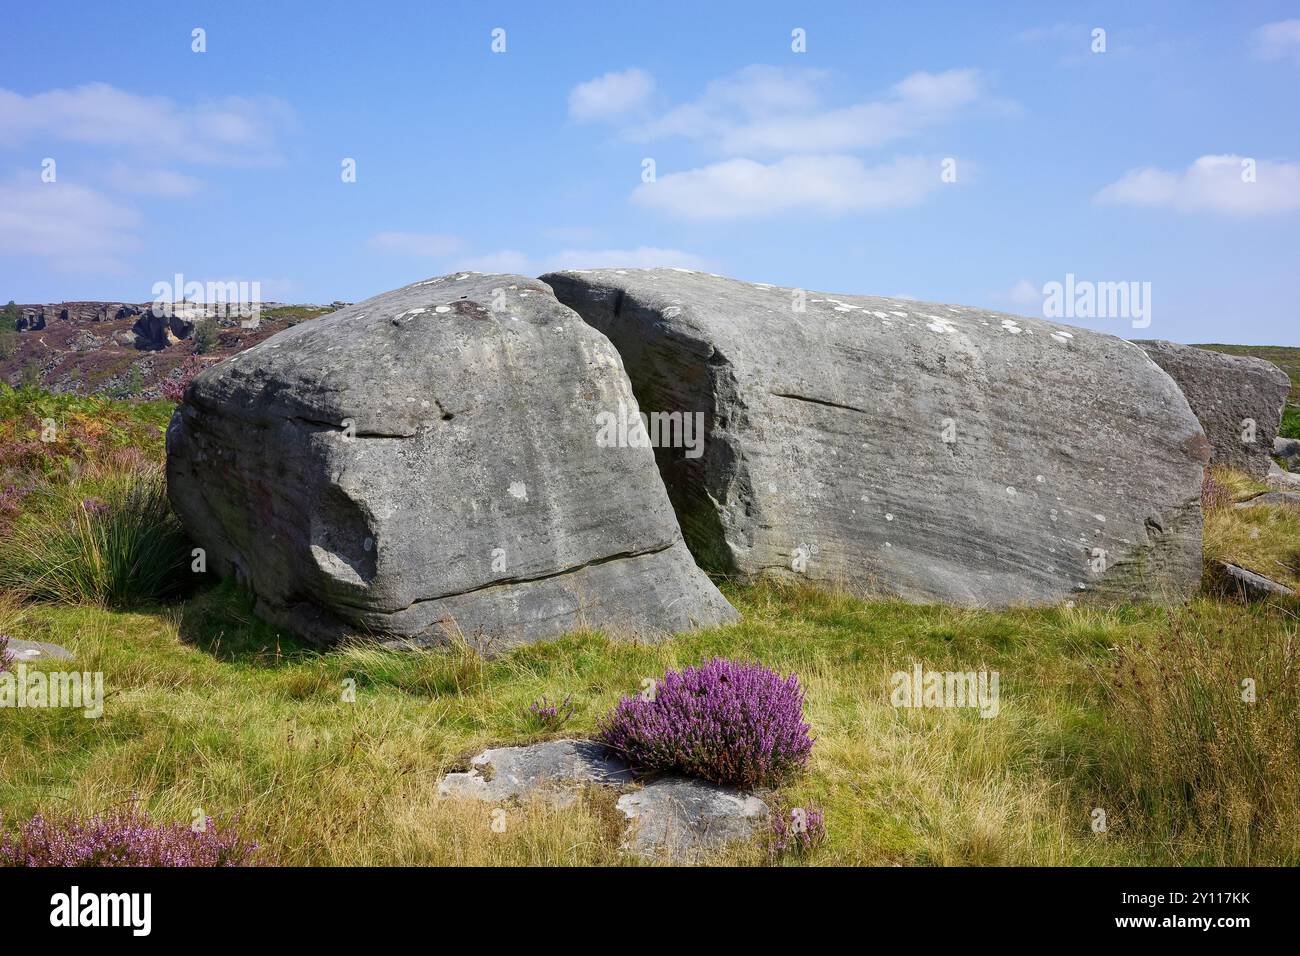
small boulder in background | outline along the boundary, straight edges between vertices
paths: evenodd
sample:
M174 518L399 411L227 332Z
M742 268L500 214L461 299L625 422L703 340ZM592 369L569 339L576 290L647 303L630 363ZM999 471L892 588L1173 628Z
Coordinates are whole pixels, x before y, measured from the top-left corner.
M1262 478L1268 473L1274 441L1277 434L1290 384L1288 376L1272 363L1253 357L1232 355L1165 341L1147 340L1134 342L1176 381L1203 427L1212 449L1211 464L1244 472L1256 478Z

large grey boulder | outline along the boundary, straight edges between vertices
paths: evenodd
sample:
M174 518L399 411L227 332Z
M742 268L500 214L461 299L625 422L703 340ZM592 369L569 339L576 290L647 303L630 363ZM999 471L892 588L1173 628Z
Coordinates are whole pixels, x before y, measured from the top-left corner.
M167 430L168 474L172 505L218 574L236 574L256 594L260 614L315 642L369 634L397 644L441 644L458 632L477 646L497 648L592 625L619 634L651 635L732 620L736 613L693 562L685 546L649 448L601 446L597 441L600 413L635 404L620 358L605 337L557 302L544 283L515 276L462 274L423 281L290 328L199 374Z
M689 545L705 566L746 578L765 572L913 600L985 605L1053 603L1086 592L1122 598L1181 599L1195 591L1201 575L1201 481L1208 450L1203 431L1175 383L1137 347L1111 335L971 308L864 296L827 295L672 269L567 271L543 276L562 301L607 335L621 353L643 411L701 413L705 436L702 452L660 446L656 455Z
M1194 413L1202 424L1212 449L1212 464L1241 471L1261 479L1268 473L1274 441L1277 434L1290 384L1288 376L1272 363L1253 357L1232 355L1165 341L1137 341L1138 345L1178 383Z

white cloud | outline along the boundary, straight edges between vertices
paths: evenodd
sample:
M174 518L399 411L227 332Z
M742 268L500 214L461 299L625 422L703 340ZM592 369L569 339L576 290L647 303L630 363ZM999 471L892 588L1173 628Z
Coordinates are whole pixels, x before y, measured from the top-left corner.
M279 161L276 133L293 120L292 111L283 101L270 97L228 97L182 106L165 97L135 95L98 81L71 89L56 89L27 96L0 88L0 142L13 143L37 137L147 151L154 162L163 157L201 164L243 166L270 164Z
M456 260L458 268L484 272L503 273L535 276L552 271L581 268L638 268L679 267L706 270L712 268L712 263L702 257L676 249L643 246L629 249L568 249L535 258L517 250L503 250L485 255Z
M533 259L522 251L506 249L490 253L460 258L456 260L456 270L461 271L466 270L487 273L515 274L528 276L538 274L543 271Z
M638 109L647 103L654 89L654 79L642 69L632 68L621 72L611 72L589 81L577 85L570 92L568 102L569 114L572 119L581 122L615 119Z
M689 171L660 176L656 182L640 184L632 194L633 202L676 218L702 220L753 218L788 213L804 213L822 216L917 204L940 185L940 163L920 157L899 157L891 162L868 166L854 156L830 155L826 156L793 156L766 165L749 159L733 159Z
M203 185L198 179L173 170L130 166L118 162L108 169L106 179L117 191L171 198L189 197L197 192Z
M89 273L111 273L123 270L120 252L139 246L137 231L141 221L137 211L112 201L90 188L77 184L59 182L46 183L29 174L19 174L0 182L0 255L29 256L45 260L54 267L65 271Z
M1258 51L1266 60L1290 58L1300 64L1300 19L1290 19L1267 24L1257 30L1255 35Z
M1043 296L1038 286L1034 285L1030 280L1022 278L1012 287L1008 295L1009 300L1019 306L1034 305L1041 305Z
M983 98L983 79L976 69L959 69L939 73L917 72L899 81L882 99L832 108L825 104L824 90L832 76L825 71L754 65L709 84L700 97L626 133L633 140L646 141L668 137L694 138L727 155L809 153L825 153L877 147L952 118L959 111Z
M1185 212L1209 212L1240 216L1255 216L1300 211L1300 163L1273 162L1258 159L1254 165L1254 181L1246 181L1245 157L1233 154L1201 156L1184 171L1169 171L1151 167L1131 170L1118 180L1099 191L1095 198L1100 203L1173 208Z
M380 232L370 237L369 244L375 248L413 257L440 258L455 253L464 247L464 241L457 236L445 234L405 232Z

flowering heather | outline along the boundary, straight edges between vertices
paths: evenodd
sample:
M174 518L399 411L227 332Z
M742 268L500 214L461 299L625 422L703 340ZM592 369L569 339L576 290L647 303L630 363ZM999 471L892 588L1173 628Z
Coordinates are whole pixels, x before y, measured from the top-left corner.
M761 786L775 787L805 768L813 743L803 719L803 693L796 674L785 678L759 664L744 664L719 658L700 666L667 672L647 700L642 696L625 697L598 725L598 738L639 769L675 771L720 784L748 788Z
M182 401L186 390L195 377L206 367L206 363L196 355L190 355L178 368L179 374L176 378L168 377L161 382L161 390L164 397L169 400L178 403Z
M563 701L555 704L550 703L545 695L538 700L533 702L527 712L535 722L544 729L551 730L559 729L573 717L574 710L570 695L565 697Z
M48 818L38 813L21 826L16 834L0 836L0 866L29 867L220 867L246 865L257 848L257 843L246 842L235 830L217 825L208 817L205 831L196 833L188 825L180 823L155 823L145 812L130 810L83 819L73 817Z
M772 829L768 842L769 856L774 859L787 852L800 855L810 852L825 841L826 835L824 812L820 807L811 804L805 807L779 807L772 815Z

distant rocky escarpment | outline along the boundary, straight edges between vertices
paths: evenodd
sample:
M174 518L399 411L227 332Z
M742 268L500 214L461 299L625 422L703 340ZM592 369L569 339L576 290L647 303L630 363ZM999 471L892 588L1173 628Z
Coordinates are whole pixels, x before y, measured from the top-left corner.
M328 306L262 303L255 327L247 327L238 315L219 314L188 303L165 312L148 303L139 304L104 301L73 301L49 304L16 305L17 316L8 318L17 334L8 338L9 347L0 352L0 380L15 386L25 382L53 391L83 394L101 394L148 399L161 397L166 382L180 380L187 362L206 365L238 353L299 322L320 316L346 304L339 301Z

